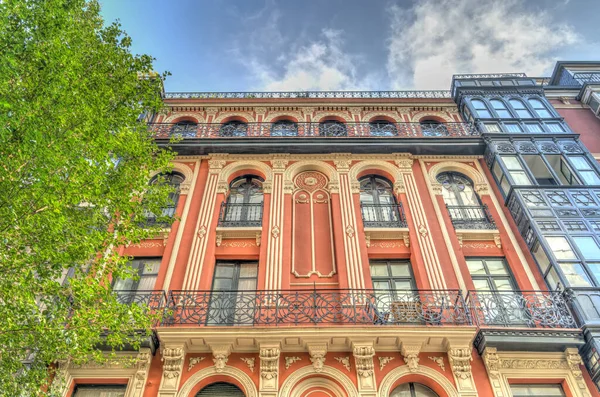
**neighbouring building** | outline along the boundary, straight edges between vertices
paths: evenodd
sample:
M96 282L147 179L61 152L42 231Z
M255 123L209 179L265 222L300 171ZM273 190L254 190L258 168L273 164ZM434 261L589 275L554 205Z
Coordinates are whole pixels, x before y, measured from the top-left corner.
M128 360L61 368L68 381L63 396L88 397L237 397L311 397L600 396L600 165L600 62L558 62L551 78L534 78L522 74L454 75L450 91L179 93L164 93L167 112L148 119L159 145L171 146L178 154L169 182L178 187L172 206L163 210L178 217L158 238L122 250L141 275L135 282L115 280L113 287L124 301L164 313L154 335L139 351L119 353Z

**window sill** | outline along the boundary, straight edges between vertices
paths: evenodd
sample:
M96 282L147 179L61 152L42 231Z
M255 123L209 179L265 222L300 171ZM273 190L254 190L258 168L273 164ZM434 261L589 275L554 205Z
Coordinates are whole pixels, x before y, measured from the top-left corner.
M248 239L252 238L256 239L256 245L260 247L262 231L262 227L254 227L248 226L246 227L216 227L216 245L219 247L224 239Z

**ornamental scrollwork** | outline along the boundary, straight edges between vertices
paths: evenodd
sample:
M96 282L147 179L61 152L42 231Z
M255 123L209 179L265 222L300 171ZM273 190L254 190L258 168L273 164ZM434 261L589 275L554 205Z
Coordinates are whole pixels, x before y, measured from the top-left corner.
M269 380L277 378L278 374L278 367L280 352L280 348L271 347L269 348L261 348L259 353L260 359L260 373L262 378Z
M366 378L373 375L374 371L374 367L373 358L375 354L375 349L371 346L355 346L353 349L353 354L355 359L355 363L358 375L364 378Z

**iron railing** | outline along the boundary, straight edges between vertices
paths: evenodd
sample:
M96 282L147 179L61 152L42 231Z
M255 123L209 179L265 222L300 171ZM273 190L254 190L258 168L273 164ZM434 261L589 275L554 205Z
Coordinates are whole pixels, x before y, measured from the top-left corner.
M154 309L160 309L164 307L167 301L165 292L161 290L115 290L114 293L116 294L118 302L124 304L134 304Z
M447 210L451 219L453 225L455 229L496 229L496 225L492 218L486 205L473 205L469 206L461 205L446 205Z
M220 138L227 139L261 137L267 137L280 138L284 137L307 138L329 138L352 137L363 138L367 137L388 138L400 137L409 138L434 137L459 137L480 136L479 132L472 124L459 122L434 124L430 123L374 123L362 122L340 123L316 123L308 122L292 123L282 132L280 126L273 123L258 123L239 123L231 124L207 123L189 124L182 128L179 124L165 123L150 123L149 128L155 138L160 139L175 137L186 139L201 138Z
M218 225L224 227L258 227L262 226L263 203L233 203L223 202L221 206Z
M582 72L580 73L574 73L573 76L574 80L575 80L581 85L588 83L600 83L600 72Z
M450 98L450 92L446 90L417 90L413 91L295 91L273 92L168 92L163 94L164 99L256 99L273 98L282 99L289 98L293 99L300 98L321 98L325 99L334 98L382 99L409 98Z
M440 326L447 325L470 325L471 321L464 298L459 290L407 290L403 291L381 290L337 290L253 291L170 291L168 299L168 304L163 325L191 325L214 326L232 325L247 326L262 325L279 326L332 324L341 325L414 325Z
M471 309L475 324L481 327L506 327L551 328L577 328L576 323L565 298L561 292L525 291L514 292L510 291L469 291L467 297L467 303Z
M361 210L364 227L402 228L408 227L404 214L403 208L401 204L369 204L361 203Z

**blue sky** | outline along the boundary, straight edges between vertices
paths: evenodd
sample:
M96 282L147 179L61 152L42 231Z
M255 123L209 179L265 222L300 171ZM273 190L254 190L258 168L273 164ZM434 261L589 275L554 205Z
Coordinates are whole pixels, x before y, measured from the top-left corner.
M600 60L600 31L597 18L600 13L600 0L423 0L415 1L369 0L100 0L103 16L107 22L119 19L123 28L133 39L133 52L154 55L156 70L172 72L165 84L167 91L338 90L449 89L452 73L524 72L531 76L549 75L556 60Z

